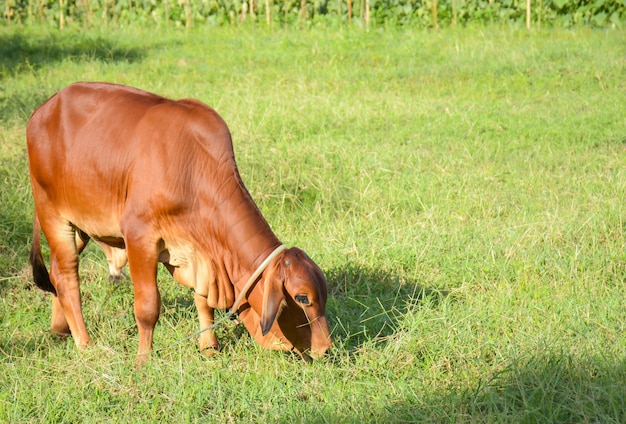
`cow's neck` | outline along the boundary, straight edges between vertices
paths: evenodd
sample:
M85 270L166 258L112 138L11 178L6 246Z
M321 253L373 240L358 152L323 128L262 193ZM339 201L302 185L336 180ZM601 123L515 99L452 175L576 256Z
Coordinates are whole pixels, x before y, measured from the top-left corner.
M281 244L262 217L266 230L260 225L254 229L249 229L247 240L235 240L228 250L231 252L231 264L225 263L227 271L232 283L240 289L249 277L273 251L277 247Z
M236 178L231 178L222 185L218 193L227 193L226 198L212 199L216 206L213 210L215 214L213 217L207 217L207 222L211 223L218 244L221 249L213 253L214 260L222 260L231 283L241 289L249 277L273 250L281 244L260 212L240 179L236 173ZM222 257L217 257L220 253Z

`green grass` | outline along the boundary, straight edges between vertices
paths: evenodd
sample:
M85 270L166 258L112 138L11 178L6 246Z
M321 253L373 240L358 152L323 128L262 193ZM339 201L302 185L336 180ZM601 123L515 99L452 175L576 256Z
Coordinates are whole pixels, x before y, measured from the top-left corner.
M538 422L626 422L626 223L626 32L588 30L533 32L494 27L458 29L436 33L422 31L274 30L217 28L155 33L136 28L109 32L53 32L15 27L0 29L0 362L0 421L5 422ZM191 294L162 273L163 310L154 341L159 350L142 370L133 365L137 344L130 283L108 284L104 256L92 245L81 262L85 317L96 346L79 353L71 340L57 340L49 333L50 297L31 286L27 263L32 212L23 129L32 110L57 90L76 80L105 80L133 85L175 98L196 97L215 107L230 125L242 179L273 228L285 244L302 246L327 273L330 295L328 314L335 342L331 356L308 366L292 356L262 350L238 327L230 323L220 330L224 351L210 360L199 355L195 341L174 344L198 329Z

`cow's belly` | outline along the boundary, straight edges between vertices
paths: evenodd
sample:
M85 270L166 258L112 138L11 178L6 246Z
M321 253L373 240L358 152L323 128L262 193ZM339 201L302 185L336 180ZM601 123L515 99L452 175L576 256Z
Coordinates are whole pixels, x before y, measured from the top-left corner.
M124 243L118 220L112 218L111 214L105 217L99 216L95 217L73 213L64 213L65 218L74 226L82 231L94 239L115 247L123 247Z

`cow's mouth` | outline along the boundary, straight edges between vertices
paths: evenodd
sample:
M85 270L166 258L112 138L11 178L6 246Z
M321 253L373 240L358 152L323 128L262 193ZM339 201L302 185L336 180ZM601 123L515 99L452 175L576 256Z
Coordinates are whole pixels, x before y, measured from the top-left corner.
M294 352L298 354L306 363L312 363L314 359L313 356L310 355L309 350L301 351L298 349L294 347L292 350L292 352Z

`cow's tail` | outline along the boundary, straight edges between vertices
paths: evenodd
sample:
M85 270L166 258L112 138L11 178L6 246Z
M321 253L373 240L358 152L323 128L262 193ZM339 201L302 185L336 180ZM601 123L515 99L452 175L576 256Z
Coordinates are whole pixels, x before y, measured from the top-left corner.
M52 293L56 296L56 289L52 284L43 257L41 247L41 226L36 212L34 213L33 234L32 246L30 254L30 261L32 268L33 276L35 284L41 289Z

